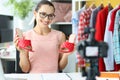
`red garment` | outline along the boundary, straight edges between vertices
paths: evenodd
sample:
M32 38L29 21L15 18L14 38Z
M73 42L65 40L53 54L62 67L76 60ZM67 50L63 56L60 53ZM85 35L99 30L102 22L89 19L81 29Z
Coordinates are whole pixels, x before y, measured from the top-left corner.
M92 12L90 8L86 10L85 10L82 12L81 12L79 20L78 34L78 41L85 40L88 38L88 34L84 34L84 29L87 27L89 27L90 21L91 12Z
M114 29L114 25L116 12L120 9L120 6L114 10L111 15L111 21L109 29L109 31L112 31L113 33Z
M78 53L77 52L77 57L76 55L78 62L77 66L81 68L81 67L85 67L85 59Z
M108 12L108 6L104 8L98 12L96 23L95 30L96 28L95 39L98 41L103 41L104 39L104 35L106 24ZM99 58L99 71L105 71L105 65L103 59L104 58Z
M92 10L89 8L87 9L82 12L81 13L79 18L79 22L78 33L78 41L85 40L88 38L88 34L84 34L84 30L87 26L88 28L90 23L90 18ZM83 59L81 55L78 53L77 56L78 62L78 66L83 67L85 66L85 59Z
M120 64L116 64L114 61L114 71L119 71L120 69Z

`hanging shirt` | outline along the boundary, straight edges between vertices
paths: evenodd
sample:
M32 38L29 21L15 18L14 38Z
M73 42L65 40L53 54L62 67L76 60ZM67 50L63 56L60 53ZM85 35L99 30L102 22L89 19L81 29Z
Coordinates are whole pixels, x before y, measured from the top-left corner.
M77 36L78 34L78 29L79 23L79 19L81 12L85 10L85 6L83 7L79 10L74 13L72 17L72 24L73 28L72 26L73 30L72 33L76 34ZM77 40L77 38L75 39ZM77 42L78 41L76 41L76 42Z
M104 40L104 36L106 24L106 22L108 14L108 6L104 8L98 12L96 24L95 30L96 28L95 39L98 41L103 41ZM105 65L103 59L104 58L99 58L99 71L105 71Z
M73 27L72 26L73 30L72 28L73 31L71 32L77 35L78 35L78 30L79 22L79 18L82 11L85 10L85 6L83 7L79 10L74 13L72 17L72 25ZM78 52L76 50L76 63L80 64L79 63L80 61L80 57ZM78 43L78 36L76 36L76 41L74 42ZM78 66L79 66L80 65L78 65Z
M78 41L85 40L88 38L88 34L84 34L84 29L88 27L89 27L90 22L91 12L92 12L90 8L89 8L85 10L80 14L79 22L78 33Z
M113 11L115 8L109 12L108 15L107 19L105 32L104 37L104 42L106 42L107 43L109 48L108 47L107 57L104 58L105 67L107 71L115 70L114 69L114 63L113 52L113 48L112 37L112 33L113 32L109 31L109 28L111 20L111 15Z
M29 52L29 58L31 66L30 73L51 73L58 72L58 67L59 53L59 49L60 41L62 37L62 32L58 31L52 29L50 33L48 35L44 36L37 34L33 29L31 30L30 30L24 33L25 40L26 39L27 39L31 40L32 48L34 52Z
M120 9L120 5L118 5L116 9L112 12L111 19L112 20L110 24L109 31L111 31L113 35L114 28L114 24L116 12ZM114 71L118 71L120 68L120 64L116 64L116 62L114 66Z
M112 12L115 12L113 11L119 8L119 6L118 6L116 7L112 10L110 12L110 16L106 25L106 29L105 34L104 41L108 43L108 48L109 46L108 51L107 55L108 54L107 58L104 58L104 61L106 66L106 70L110 71L111 70L118 71L120 68L120 64L116 64L116 63L113 57L113 39L112 41L113 35L113 31L110 31L109 29L111 21L114 21L112 20L111 20ZM114 67L113 65L114 63Z
M114 24L116 12L120 9L120 6L117 7L119 8L117 8L112 12L111 19L112 20L110 24L109 30L113 32L114 30Z
M84 40L86 40L88 38L88 34L84 34L84 28L89 27L90 19L91 14L92 10L89 8L85 10L80 14L79 21L78 34L78 42ZM85 67L85 60L81 55L77 53L78 65L78 66L83 67Z
M114 31L113 36L113 52L116 64L120 64L120 10L118 10L115 17L114 29L113 33Z
M96 18L98 13L102 8L102 6L100 6L96 8L92 11L90 19L90 27L91 27L95 28L96 20Z

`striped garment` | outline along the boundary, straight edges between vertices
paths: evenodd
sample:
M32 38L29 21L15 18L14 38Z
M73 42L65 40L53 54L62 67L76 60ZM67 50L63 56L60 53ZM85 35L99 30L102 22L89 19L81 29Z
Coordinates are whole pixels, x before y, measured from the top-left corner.
M116 14L114 26L113 37L113 51L114 57L116 64L120 64L120 10L118 10Z
M90 21L90 19L92 11L90 8L87 9L81 12L79 19L79 23L78 32L78 42L84 40L86 40L88 38L88 34L84 34L84 29L87 27L89 27ZM82 57L79 53L77 53L78 65L80 67L84 67L85 65L85 59L83 58Z

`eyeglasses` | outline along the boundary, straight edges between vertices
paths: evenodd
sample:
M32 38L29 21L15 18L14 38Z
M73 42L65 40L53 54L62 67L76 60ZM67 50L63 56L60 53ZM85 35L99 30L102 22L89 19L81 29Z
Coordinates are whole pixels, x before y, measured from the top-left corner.
M44 12L39 12L39 16L42 18L46 18L48 16L49 21L50 20L52 20L56 17L55 16L54 14L47 14Z

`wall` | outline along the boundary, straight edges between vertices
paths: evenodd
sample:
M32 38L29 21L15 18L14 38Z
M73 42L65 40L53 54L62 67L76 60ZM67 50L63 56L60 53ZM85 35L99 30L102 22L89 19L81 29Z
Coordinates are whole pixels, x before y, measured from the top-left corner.
M14 15L12 11L14 9L10 6L5 6L5 3L9 0L0 0L0 15L5 15L9 16L9 15L14 17L13 22L14 25L13 26L14 31L13 29L14 32L13 32L15 35L15 28L18 27L19 23L18 22L19 18L15 16ZM14 64L15 66L15 62L13 61L9 61L3 60L1 61L5 64L3 64L5 74L6 73L11 73L15 72L14 68L15 68ZM24 30L26 30L30 29L34 26L32 25L34 24L28 25L31 20L33 16L33 12L31 11L29 14L28 18L27 16L26 19L24 21L24 27L25 25ZM38 0L37 0L33 0L36 1L37 4ZM8 45L4 45L4 47L6 46ZM11 45L13 45L12 43ZM39 1L40 1L41 0L39 0ZM34 9L34 8L33 7L33 9ZM1 46L0 45L0 47L1 47ZM2 45L2 47L3 47L3 46Z
M5 15L10 15L14 16L14 27L15 29L18 25L18 22L19 18L15 16L14 15L12 11L13 8L10 6L5 6L5 3L9 0L0 0L0 14ZM24 27L25 25L24 30L26 30L30 29L34 26L32 25L34 24L28 25L31 20L33 16L33 12L32 10L29 14L29 15L24 21ZM34 0L34 2L38 3L40 0ZM33 7L33 9L34 9L34 8Z
M89 4L94 4L92 3L96 4L96 6L100 5L102 2L104 5L108 5L108 3L112 3L110 4L114 7L120 4L120 0L91 0L86 2Z
M9 0L0 0L0 14L5 15L13 15L11 11L10 12L11 8L12 7L7 7L5 6L5 2Z
M13 22L14 22L14 26L13 27L14 27L14 30L15 28L18 27L18 20L20 19L18 17L14 16L14 14L13 13L12 10L13 8L11 6L5 6L5 4L8 0L0 0L0 15L10 15L14 17L14 21ZM24 30L28 30L28 29L31 29L33 27L33 24L30 25L28 25L31 20L33 16L33 14L32 11L29 13L29 16L24 20L24 26L26 26L24 27ZM37 4L38 0L34 0ZM40 1L40 0L39 1Z

